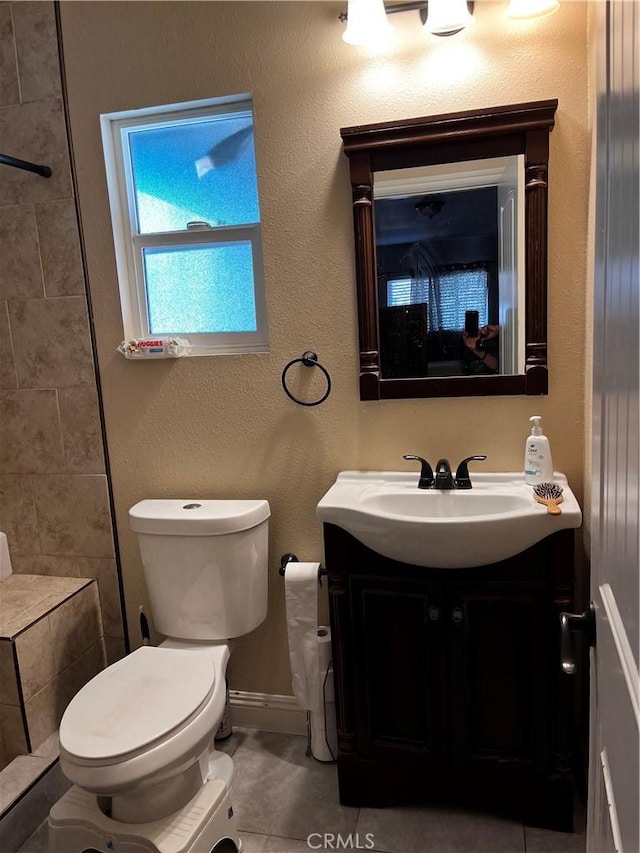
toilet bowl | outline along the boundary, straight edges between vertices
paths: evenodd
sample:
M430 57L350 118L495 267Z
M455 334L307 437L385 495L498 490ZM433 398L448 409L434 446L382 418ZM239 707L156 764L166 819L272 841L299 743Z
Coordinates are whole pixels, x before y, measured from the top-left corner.
M185 804L208 778L219 776L230 786L232 773L222 757L217 761L213 738L223 714L226 694L225 672L230 650L225 643L207 646L168 641L157 648L144 646L101 672L76 695L65 712L59 731L61 770L70 781L93 794L110 799L109 812L114 818L125 822L157 819L170 807L173 811Z
M82 853L88 846L112 848L125 840L131 853L164 849L158 840L179 825L180 850L195 851L204 837L230 839L240 849L228 795L233 777L233 759L215 749L214 737L224 713L229 640L253 630L265 619L267 608L267 557L269 505L265 500L145 500L130 509L130 525L137 535L155 628L168 637L159 647L143 646L97 675L72 699L63 716L59 730L61 771L76 786L50 811L50 849L55 853Z

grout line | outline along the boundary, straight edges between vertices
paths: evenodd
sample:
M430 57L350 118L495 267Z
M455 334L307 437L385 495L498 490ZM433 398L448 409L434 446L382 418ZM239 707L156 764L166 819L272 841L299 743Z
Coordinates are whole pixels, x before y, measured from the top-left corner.
M17 85L18 87L18 105L23 105L22 94L22 90L20 68L17 51L16 31L13 13L13 3L9 3L9 9L11 21L12 33L13 49L15 64Z
M16 362L15 351L13 337L11 329L11 324L9 310L9 300L5 300L5 304L6 318L8 333L11 355L16 384L14 389L2 389L2 391L15 391L20 390L19 380Z

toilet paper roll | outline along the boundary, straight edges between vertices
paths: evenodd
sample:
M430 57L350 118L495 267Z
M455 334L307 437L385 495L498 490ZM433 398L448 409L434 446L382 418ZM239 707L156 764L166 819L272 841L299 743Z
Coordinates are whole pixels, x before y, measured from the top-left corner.
M323 707L322 676L320 662L320 649L326 645L330 646L330 634L328 644L324 634L321 639L325 642L320 643L318 636L317 611L319 562L289 562L286 568L285 577L286 611L290 660L292 679L292 689L301 706L307 710L319 712Z
M331 629L327 626L317 626L317 641L319 649L319 664L321 672L325 673L331 664L332 660Z

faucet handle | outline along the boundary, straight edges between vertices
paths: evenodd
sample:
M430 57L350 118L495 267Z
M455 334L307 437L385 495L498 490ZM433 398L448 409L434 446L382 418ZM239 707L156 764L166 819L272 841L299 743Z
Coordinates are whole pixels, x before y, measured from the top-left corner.
M464 458L458 465L455 476L455 486L459 489L471 489L472 485L469 474L468 467L468 463L471 461L483 461L487 459L486 455L475 455Z
M432 469L429 462L425 459L416 455L403 455L403 458L408 461L419 461L421 464L421 468L420 477L418 485L418 489L429 489L433 485L434 477Z

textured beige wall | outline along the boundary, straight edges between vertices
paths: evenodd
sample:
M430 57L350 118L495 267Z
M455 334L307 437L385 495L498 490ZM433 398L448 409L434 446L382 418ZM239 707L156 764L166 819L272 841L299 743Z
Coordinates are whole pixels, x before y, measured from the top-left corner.
M345 3L62 2L62 22L72 130L96 326L129 618L146 598L136 545L127 523L127 508L143 497L265 497L272 504L269 618L255 633L237 642L230 675L233 688L276 693L290 693L282 582L277 573L280 554L294 550L302 560L321 557L321 528L315 517L315 504L342 468L404 469L403 452L456 460L470 453L487 453L487 466L499 470L520 470L529 415L542 413L557 468L566 472L580 496L583 487L585 267L588 194L587 61L586 3L565 3L553 18L520 25L504 20L505 2L476 4L476 26L453 39L425 41L415 12L393 16L399 42L386 58L373 58L343 43L337 16ZM358 361L350 196L346 157L341 153L340 126L558 97L557 125L551 137L549 302L551 383L549 397L422 400L364 403L358 400ZM192 359L145 364L127 362L115 353L122 329L98 121L99 113L243 92L253 92L271 354ZM279 382L283 365L307 349L314 349L333 377L334 391L319 408L299 408L285 397Z

